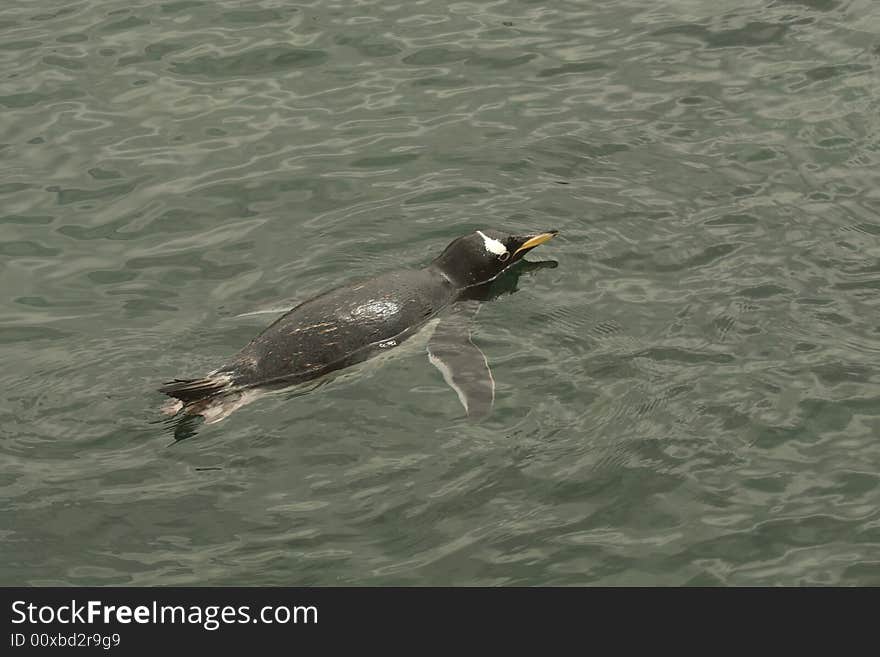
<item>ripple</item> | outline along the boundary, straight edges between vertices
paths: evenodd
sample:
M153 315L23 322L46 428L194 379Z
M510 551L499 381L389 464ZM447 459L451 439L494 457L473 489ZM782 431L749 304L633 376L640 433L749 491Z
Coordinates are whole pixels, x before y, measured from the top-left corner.
M45 256L53 256L59 254L61 250L45 246L37 242L31 241L11 241L9 242L0 242L0 254L12 257Z
M581 62L577 63L571 63L556 67L544 69L538 72L538 77L544 78L577 73L583 73L606 69L607 65L602 62Z
M208 76L213 78L266 75L282 71L320 65L327 61L328 55L325 51L279 46L252 49L236 55L224 56L211 56L207 55L180 62L173 62L171 68L173 72L182 75Z
M712 30L704 26L695 24L688 24L665 28L654 33L655 36L678 35L698 38L711 48L751 47L772 44L780 44L789 28L785 24L753 21L741 28L725 30Z

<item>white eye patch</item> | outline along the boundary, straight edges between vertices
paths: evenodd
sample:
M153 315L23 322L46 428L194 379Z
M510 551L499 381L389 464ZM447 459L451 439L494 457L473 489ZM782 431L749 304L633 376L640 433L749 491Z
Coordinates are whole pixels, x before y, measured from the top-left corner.
M508 253L506 246L498 240L489 237L481 231L477 230L476 232L483 238L485 249L489 252L497 256L502 256Z

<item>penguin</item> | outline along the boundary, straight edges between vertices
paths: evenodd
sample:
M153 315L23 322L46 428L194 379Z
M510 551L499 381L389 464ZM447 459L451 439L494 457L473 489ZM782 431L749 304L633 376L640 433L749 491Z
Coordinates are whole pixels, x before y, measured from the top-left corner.
M494 381L484 355L470 340L467 324L480 305L476 293L522 259L525 254L557 235L557 230L515 236L486 228L455 239L426 267L395 270L325 291L297 305L276 320L224 364L198 379L174 379L158 389L173 399L162 409L169 416L201 416L207 424L217 422L253 399L261 391L284 388L321 379L330 374L396 348L445 311L446 318L437 324L428 343L429 361L439 369L445 381L454 389L468 416L483 417L490 411L494 400Z

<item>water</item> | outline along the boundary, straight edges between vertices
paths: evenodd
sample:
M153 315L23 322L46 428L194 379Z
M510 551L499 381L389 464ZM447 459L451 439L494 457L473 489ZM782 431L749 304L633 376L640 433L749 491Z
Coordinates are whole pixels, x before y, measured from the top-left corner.
M536 585L541 584L880 584L880 173L880 11L871 0L752 0L724 6L706 0L541 2L264 2L7 0L0 11L0 363L0 584ZM347 280L429 260L459 234L483 227L562 230L530 257L559 263L522 274L514 291L482 307L474 335L492 365L498 388L494 414L483 423L467 422L455 395L419 350L302 396L267 397L177 444L157 419L161 381L205 372L246 343L273 316L240 314L289 304Z

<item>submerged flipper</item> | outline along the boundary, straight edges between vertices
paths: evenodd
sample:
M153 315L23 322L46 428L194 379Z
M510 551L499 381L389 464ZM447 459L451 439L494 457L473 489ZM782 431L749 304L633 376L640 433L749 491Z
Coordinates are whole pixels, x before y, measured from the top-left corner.
M427 348L430 362L440 370L446 383L453 388L469 417L476 418L483 418L491 412L494 401L494 380L485 355L470 339L470 325L480 306L479 301L469 300L455 304L450 313L441 320L429 341Z

